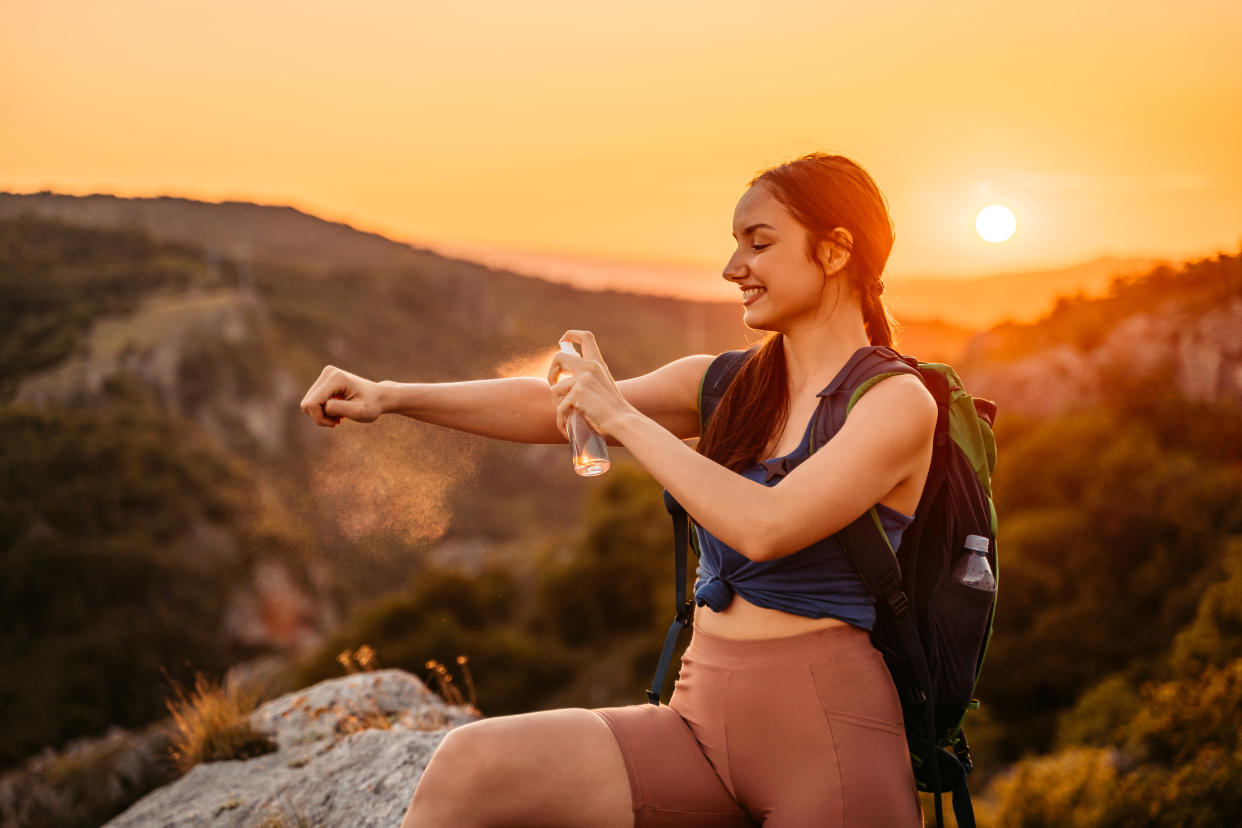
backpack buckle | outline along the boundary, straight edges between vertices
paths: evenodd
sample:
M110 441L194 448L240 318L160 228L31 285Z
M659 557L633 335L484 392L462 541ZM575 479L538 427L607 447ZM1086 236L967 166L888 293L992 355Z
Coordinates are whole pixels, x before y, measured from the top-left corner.
M887 599L889 605L896 618L901 618L908 612L910 604L907 596L903 591L899 590L890 594Z
M676 618L683 626L687 626L692 623L694 608L695 604L687 599L677 606Z

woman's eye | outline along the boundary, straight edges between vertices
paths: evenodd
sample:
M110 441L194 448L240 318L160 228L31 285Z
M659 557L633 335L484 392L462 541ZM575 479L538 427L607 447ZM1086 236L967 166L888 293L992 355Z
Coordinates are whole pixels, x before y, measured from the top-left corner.
M771 244L756 244L752 245L752 249L756 251L760 251L771 245Z

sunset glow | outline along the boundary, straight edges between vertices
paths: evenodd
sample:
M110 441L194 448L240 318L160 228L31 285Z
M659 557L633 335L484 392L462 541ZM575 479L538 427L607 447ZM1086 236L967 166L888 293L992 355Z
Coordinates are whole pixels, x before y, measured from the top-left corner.
M1035 8L967 0L946 8L905 0L874 7L777 0L759 8L735 0L714 4L637 2L416 4L385 0L350 3L221 0L211 5L137 0L5 3L0 32L0 98L6 121L0 142L0 190L233 199L285 205L412 243L538 261L548 256L584 280L629 285L630 274L665 269L638 288L729 293L717 275L728 255L731 212L747 182L758 170L815 149L847 155L871 171L889 202L896 231L889 274L962 276L1071 265L1102 255L1184 258L1238 246L1242 206L1242 92L1242 3L1190 0L1173 16L1058 0ZM1023 229L1004 244L984 244L961 228L984 204L1007 203L1023 217Z

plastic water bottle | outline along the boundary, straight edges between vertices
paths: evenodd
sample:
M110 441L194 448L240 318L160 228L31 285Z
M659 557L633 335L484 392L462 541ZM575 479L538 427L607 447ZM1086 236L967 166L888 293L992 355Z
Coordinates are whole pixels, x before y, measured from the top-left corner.
M996 580L987 559L990 543L989 538L972 534L966 537L965 546L968 552L958 563L952 574L953 579L969 587L983 591L996 591Z
M573 468L578 475L588 477L601 475L609 469L610 461L606 442L603 436L589 425L585 417L574 407L567 417L567 426L572 454ZM567 341L560 341L560 347L563 352L578 355L574 345ZM562 373L558 380L566 374Z

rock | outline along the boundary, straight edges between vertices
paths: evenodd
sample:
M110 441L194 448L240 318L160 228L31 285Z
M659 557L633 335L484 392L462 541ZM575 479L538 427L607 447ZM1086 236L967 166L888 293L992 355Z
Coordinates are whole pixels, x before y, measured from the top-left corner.
M169 754L170 745L166 726L161 722L136 732L114 727L102 736L75 740L59 751L47 749L17 768L0 775L0 826L98 825L146 792L168 783L176 776Z
M269 736L278 746L277 751L243 761L224 761L200 764L176 781L150 794L105 825L109 828L172 826L255 826L263 824L297 826L382 826L392 828L399 824L419 779L437 745L452 728L482 717L473 707L447 705L417 678L400 670L381 670L326 681L261 705L251 716L251 726Z
M1173 391L1188 399L1242 403L1242 298L1199 313L1188 312L1171 301L1152 311L1136 314L1115 321L1097 347L1085 350L1063 343L1012 361L989 362L986 358L987 342L982 336L962 366L962 380L971 393L997 402L1000 417L1009 410L1040 419L1099 404L1105 378L1111 373L1131 380L1166 375Z

